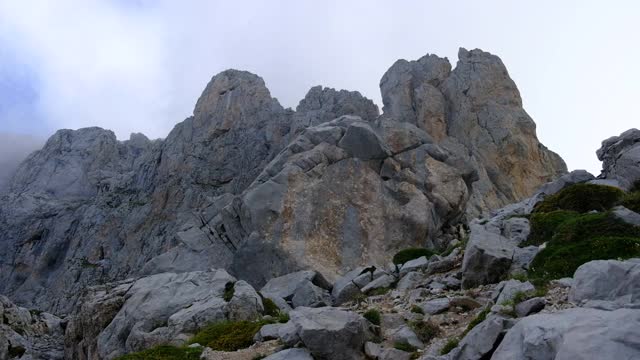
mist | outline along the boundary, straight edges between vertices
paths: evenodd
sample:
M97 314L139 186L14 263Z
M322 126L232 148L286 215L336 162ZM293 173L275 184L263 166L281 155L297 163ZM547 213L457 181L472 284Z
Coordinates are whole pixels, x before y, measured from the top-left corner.
M42 147L45 139L30 135L10 134L0 132L0 193L7 189L11 178L22 161L27 158L28 155Z

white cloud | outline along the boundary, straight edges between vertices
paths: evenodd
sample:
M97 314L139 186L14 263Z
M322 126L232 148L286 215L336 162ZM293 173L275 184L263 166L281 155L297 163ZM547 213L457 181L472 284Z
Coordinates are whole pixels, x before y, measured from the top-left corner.
M75 128L95 125L113 129L121 139L140 130L152 137L164 137L175 124L190 115L198 96L212 75L227 68L246 69L262 76L272 92L284 105L294 107L310 87L317 84L360 91L380 104L378 82L385 70L398 58L416 59L428 52L446 56L455 64L458 47L481 48L501 56L521 91L526 107L538 124L538 134L544 143L561 154L572 168L586 168L597 173L599 165L593 154L602 139L633 126L635 84L640 83L640 70L634 65L640 51L631 45L640 27L635 19L639 6L635 1L620 2L616 8L585 1L542 1L527 3L508 1L477 2L472 0L451 2L419 1L307 1L291 0L269 1L193 1L21 0L0 0L0 45L9 43L19 59L37 72L39 97L35 105L39 113L44 114L50 128Z

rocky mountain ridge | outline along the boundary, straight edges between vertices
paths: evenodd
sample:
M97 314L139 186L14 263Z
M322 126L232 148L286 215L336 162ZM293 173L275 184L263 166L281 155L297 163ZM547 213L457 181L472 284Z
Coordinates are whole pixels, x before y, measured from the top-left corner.
M120 143L110 131L97 128L60 131L20 166L0 206L1 249L0 290L18 303L62 314L69 312L84 287L135 276L222 268L258 287L271 278L304 268L317 269L331 279L362 264L384 265L390 252L414 245L444 250L454 238L453 230L461 221L528 196L541 184L566 172L563 160L536 141L534 123L522 108L519 94L500 59L483 51L461 49L455 70L447 61L432 54L414 62L398 61L380 81L385 107L381 117L374 103L355 92L312 88L295 112L283 108L270 94L262 79L248 72L229 70L214 76L197 102L193 116L178 124L164 140L151 141L139 133Z

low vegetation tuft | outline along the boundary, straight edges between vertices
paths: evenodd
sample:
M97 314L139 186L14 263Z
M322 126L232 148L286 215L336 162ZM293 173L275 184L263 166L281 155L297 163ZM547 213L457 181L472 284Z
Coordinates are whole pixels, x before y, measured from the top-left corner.
M203 349L199 348L179 347L165 345L161 345L142 351L121 356L116 359L119 360L199 360Z
M210 324L200 331L190 340L189 344L197 343L215 350L226 351L234 351L251 346L254 342L253 337L266 322L264 321L253 322L245 321L238 321L234 322L228 321Z
M378 310L376 309L368 309L363 315L363 317L373 324L376 325L380 325L381 323L381 316Z
M557 210L565 210L574 211L582 213L594 210L599 211L605 211L618 204L624 198L625 194L622 190L611 186L598 185L592 184L576 184L568 187L553 195L547 196L543 201L536 205L534 212L549 212Z
M459 343L459 339L457 338L453 338L449 340L448 341L441 350L440 353L440 355L445 355L452 351L453 349L457 347Z
M401 265L409 261L425 256L429 258L437 253L427 248L409 248L400 251L394 255L393 260L392 258L393 263L397 265Z

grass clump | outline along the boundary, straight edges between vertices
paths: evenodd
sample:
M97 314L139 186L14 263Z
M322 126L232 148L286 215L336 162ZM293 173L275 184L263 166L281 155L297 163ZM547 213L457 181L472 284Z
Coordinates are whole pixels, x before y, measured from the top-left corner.
M445 355L452 351L453 349L457 347L459 343L459 339L457 338L453 338L449 340L448 341L442 349L441 348L440 355Z
M463 333L463 337L467 334L476 326L485 320L490 311L490 309L488 308L483 310L469 323L469 324Z
M278 314L277 321L280 323L287 323L290 319L290 317L288 313L283 312L279 312Z
M623 200L621 204L623 206L635 212L640 213L640 191L634 191L634 192L627 194Z
M199 360L203 349L199 348L179 347L165 345L161 345L142 351L121 356L116 359L119 360Z
M363 315L363 317L373 324L379 326L381 323L381 316L378 310L376 309L368 309Z
M547 213L533 213L530 218L531 231L528 238L521 246L540 245L550 240L558 227L567 220L572 219L579 216L579 213L574 211L560 210L555 210Z
M552 238L553 242L579 242L591 238L605 236L640 237L640 228L627 223L615 217L609 213L596 213L592 214L584 214L567 220L558 226Z
M368 292L367 291L367 295L372 296L384 295L391 291L393 287L383 287L379 288L373 289Z
M276 304L269 298L263 297L260 293L260 295L262 299L264 310L264 314L267 315L275 317L279 316L280 310Z
M393 346L395 349L403 351L412 353L416 351L418 349L413 346L407 343L403 342L395 342Z
M413 305L410 310L411 310L412 313L423 314L424 314L424 312L422 308L416 305Z
M622 190L611 186L588 184L576 184L568 187L553 195L548 196L540 203L535 207L534 212L551 212L555 210L565 210L574 211L582 213L594 210L599 211L605 211L616 205L624 198L625 194Z
M224 301L229 302L233 297L235 290L235 283L230 281L225 284L225 289L223 295L223 297Z
M530 276L547 281L560 278L573 276L574 272L580 265L593 260L616 259L625 259L640 256L640 238L609 236L599 236L601 237L588 238L575 242L552 242L535 257L530 268Z
M414 321L409 324L412 329L418 337L422 341L426 343L440 334L441 331L438 325L431 321Z
M434 251L426 248L409 248L400 251L395 254L392 260L395 265L401 265L409 261L425 256L428 258L436 254Z
M214 350L227 351L234 351L248 347L254 343L253 337L266 322L264 321L253 322L247 321L238 321L234 322L226 321L209 325L200 331L190 340L189 344L197 343L203 346L209 347Z

